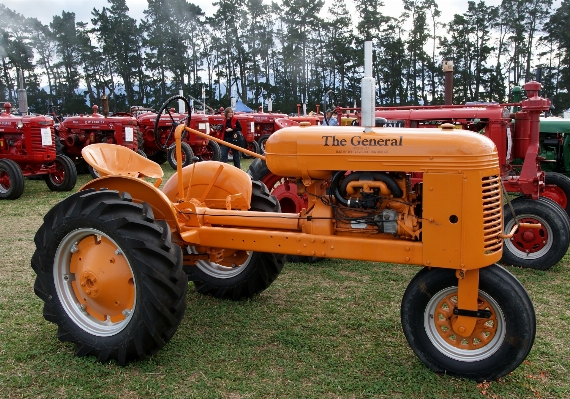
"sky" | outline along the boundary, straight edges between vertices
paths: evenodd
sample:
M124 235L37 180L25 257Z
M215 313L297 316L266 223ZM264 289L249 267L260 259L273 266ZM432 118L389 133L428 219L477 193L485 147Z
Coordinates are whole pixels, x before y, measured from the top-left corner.
M93 8L100 10L104 7L108 7L109 3L104 0L100 1L86 0L0 0L6 7L19 13L26 17L34 17L40 20L44 24L49 24L53 19L53 15L61 15L62 11L73 12L76 14L76 21L89 22L92 17L91 12ZM436 0L442 15L441 21L451 21L454 14L463 14L467 9L468 0ZM147 6L147 0L125 0L129 9L129 16L138 20L143 18L143 12ZM402 2L398 0L384 0L384 4L389 6L382 7L381 11L386 15L398 17L403 10ZM214 7L212 1L188 0L190 2L199 5L207 15L212 15L214 11ZM496 6L500 4L502 0L485 0L485 3L490 6ZM354 4L353 0L346 0L348 11L353 13L354 9ZM560 5L561 0L554 0L555 8ZM325 0L327 4L331 4L334 0Z

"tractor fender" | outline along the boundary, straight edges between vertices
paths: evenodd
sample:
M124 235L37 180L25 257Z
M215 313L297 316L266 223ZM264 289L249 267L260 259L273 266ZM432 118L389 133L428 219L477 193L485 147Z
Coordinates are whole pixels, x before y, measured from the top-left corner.
M235 209L247 210L250 208L252 189L251 179L247 173L238 168L225 163L214 161L194 163L183 168L182 172L184 192L183 198L187 199L196 198L211 208L225 209L227 196L234 196L240 193L243 199L235 202L232 208ZM165 184L162 191L171 202L177 202L180 197L178 187L178 173L175 173ZM204 198L204 193L208 190L206 197ZM190 189L187 188L191 185Z
M79 191L92 188L100 190L101 189L115 190L121 193L125 192L130 195L134 203L146 203L151 206L155 219L161 219L166 221L171 228L178 229L175 210L171 202L165 194L153 185L141 179L127 176L105 176L88 182L79 189Z

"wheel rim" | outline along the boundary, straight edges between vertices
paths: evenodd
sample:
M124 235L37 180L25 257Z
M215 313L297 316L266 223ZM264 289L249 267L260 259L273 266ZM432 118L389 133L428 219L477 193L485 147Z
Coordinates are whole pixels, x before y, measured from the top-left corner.
M540 258L549 252L553 244L554 238L552 228L541 218L534 215L521 215L517 217L519 222L524 223L540 224L542 226L537 229L520 227L512 238L505 240L505 245L512 254L521 258L532 259L536 259ZM511 218L505 226L505 231L511 231L515 224L515 220Z
M308 206L308 201L306 196L299 196L297 193L297 186L295 182L290 182L285 178L276 175L268 172L261 180L267 187L272 195L276 197L280 204L282 212L287 213L297 213Z
M49 178L51 182L55 185L62 185L65 180L65 171L62 165L61 165L57 162L55 162L55 171L49 175Z
M98 336L109 336L117 334L125 328L131 320L136 303L136 285L131 266L118 245L102 232L94 229L86 228L75 230L66 235L57 249L54 261L53 276L57 293L64 310L74 323L88 333Z
M547 185L542 195L543 196L552 200L560 205L564 210L567 207L568 201L566 194L559 186L551 185Z
M195 267L197 267L205 273L213 277L220 279L226 279L234 277L240 274L246 267L249 263L254 252L238 251L234 251L226 249L224 252L224 259L218 263L207 260L200 260L197 262ZM193 255L198 253L194 247L190 247L190 251Z
M488 310L492 313L490 319L478 319L473 332L470 337L461 337L452 330L452 323L458 316L453 315L453 310L457 305L457 287L449 287L435 294L427 304L424 316L424 328L429 339L436 348L447 357L464 362L473 362L482 360L491 356L500 348L506 334L505 327L505 318L500 308L493 298L479 289L478 304L478 310Z
M10 179L9 175L6 171L2 170L0 170L0 193L7 193L9 190L11 185L10 183Z

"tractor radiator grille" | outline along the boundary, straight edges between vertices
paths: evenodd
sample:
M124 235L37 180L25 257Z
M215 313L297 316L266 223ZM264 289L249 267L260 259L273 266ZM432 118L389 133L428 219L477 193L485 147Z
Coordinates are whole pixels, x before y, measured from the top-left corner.
M485 254L491 254L501 250L503 241L499 236L502 232L502 211L501 182L499 176L490 176L482 178L482 191L484 242L484 246Z
M51 134L52 146L42 146L42 139L41 132L39 128L32 128L32 148L30 154L40 154L49 152L51 148L55 149L55 139L53 129L51 129Z

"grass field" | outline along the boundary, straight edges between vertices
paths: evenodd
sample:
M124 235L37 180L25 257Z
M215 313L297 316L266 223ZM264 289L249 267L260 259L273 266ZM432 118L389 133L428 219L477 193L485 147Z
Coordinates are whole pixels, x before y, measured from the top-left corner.
M407 284L419 269L409 266L336 260L328 260L312 264L287 264L275 283L254 299L240 302L224 301L198 295L191 288L187 295L187 311L177 332L164 349L151 358L122 367L113 362L102 364L92 357L75 357L73 345L59 343L55 325L44 320L41 301L32 291L35 275L29 264L34 248L33 238L46 211L70 193L51 193L43 181L26 180L24 195L18 200L0 202L0 379L0 398L320 398L570 398L570 256L546 272L509 268L529 291L537 316L537 337L529 357L515 371L497 381L481 384L431 372L417 358L407 344L400 325L400 301ZM90 178L81 174L76 189ZM164 165L165 174L171 175L170 166Z

